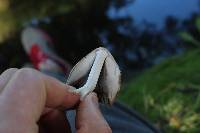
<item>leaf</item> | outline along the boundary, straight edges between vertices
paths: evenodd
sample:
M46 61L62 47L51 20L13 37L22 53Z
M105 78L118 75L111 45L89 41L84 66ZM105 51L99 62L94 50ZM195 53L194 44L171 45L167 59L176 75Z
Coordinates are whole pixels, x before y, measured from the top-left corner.
M196 26L198 30L199 33L200 31L200 17L198 17L196 21Z
M179 35L184 41L191 43L197 47L200 47L200 42L193 37L192 35L187 32L180 32Z

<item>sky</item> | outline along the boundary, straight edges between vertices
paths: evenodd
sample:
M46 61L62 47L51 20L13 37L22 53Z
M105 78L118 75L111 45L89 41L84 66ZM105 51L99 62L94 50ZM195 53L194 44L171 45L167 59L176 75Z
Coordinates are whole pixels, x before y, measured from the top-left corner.
M132 16L137 24L143 23L142 22L143 20L156 24L158 28L161 28L163 26L166 16L174 16L179 19L183 19L188 18L191 14L193 12L200 12L200 8L198 0L135 0L135 2L128 4L125 8L119 9L121 10L117 11L113 8L110 9L108 13L109 16L113 18L127 15Z

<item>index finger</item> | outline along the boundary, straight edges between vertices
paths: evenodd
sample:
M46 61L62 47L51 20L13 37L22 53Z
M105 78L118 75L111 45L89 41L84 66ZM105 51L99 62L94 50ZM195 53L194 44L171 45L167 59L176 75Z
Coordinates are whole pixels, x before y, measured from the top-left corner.
M45 75L35 70L25 68L27 69L21 69L16 72L5 87L3 91L0 96L0 101L3 101L3 104L1 104L4 109L4 111L11 112L12 112L13 115L17 113L20 116L32 119L38 120L45 106L47 107L54 108L62 107L66 108L70 108L74 106L79 100L80 95L73 93L69 92L70 87L53 78ZM18 112L16 112L12 111L14 110Z

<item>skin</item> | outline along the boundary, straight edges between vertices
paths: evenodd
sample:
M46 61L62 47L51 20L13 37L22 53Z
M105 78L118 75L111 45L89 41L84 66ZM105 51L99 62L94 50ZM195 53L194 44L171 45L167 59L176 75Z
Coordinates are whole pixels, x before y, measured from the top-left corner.
M23 68L25 69L17 69L13 68L7 70L0 75L0 132L11 133L63 133L70 133L70 127L67 120L65 116L64 110L75 109L77 113L76 118L76 125L77 133L88 133L92 132L99 133L111 133L112 131L103 117L100 111L97 97L95 93L89 94L84 100L80 102L80 95L70 91L70 86L64 84L57 80L53 78L43 74L33 69Z

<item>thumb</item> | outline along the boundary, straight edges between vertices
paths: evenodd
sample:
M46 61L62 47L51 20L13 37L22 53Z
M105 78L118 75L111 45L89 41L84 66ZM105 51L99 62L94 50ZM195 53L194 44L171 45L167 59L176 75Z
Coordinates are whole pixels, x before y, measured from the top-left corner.
M91 93L82 101L81 102L78 107L77 112L76 119L76 123L77 133L84 133L93 132L100 133L105 132L103 133L108 133L112 132L108 124L104 118L103 117L100 111L98 101L97 95L95 93Z

